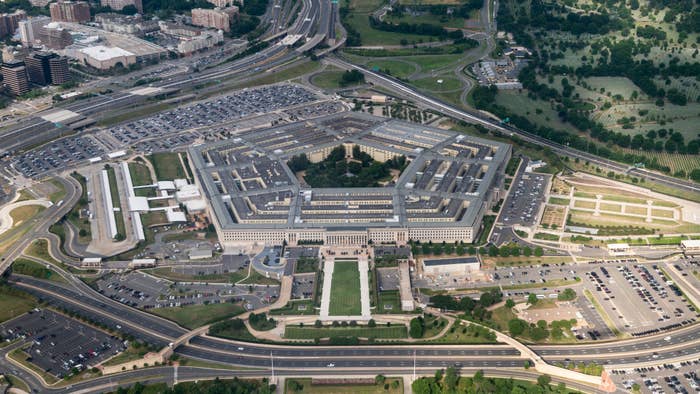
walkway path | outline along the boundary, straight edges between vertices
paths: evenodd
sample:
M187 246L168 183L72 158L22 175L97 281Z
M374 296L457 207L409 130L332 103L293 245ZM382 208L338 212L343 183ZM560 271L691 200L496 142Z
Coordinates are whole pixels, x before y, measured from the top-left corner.
M331 257L331 259L327 259L324 263L323 276L323 285L322 290L321 301L320 318L328 318L329 314L330 303L331 297L331 285L334 268L334 261Z
M368 260L366 255L363 255L358 258L358 268L360 276L360 286L361 308L361 314L363 318L368 319L370 318L370 301L369 282L368 273L369 269Z

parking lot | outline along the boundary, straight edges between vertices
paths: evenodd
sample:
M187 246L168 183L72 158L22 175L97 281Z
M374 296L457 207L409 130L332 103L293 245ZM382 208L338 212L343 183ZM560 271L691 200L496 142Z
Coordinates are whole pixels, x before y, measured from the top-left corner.
M179 307L189 305L199 305L207 303L219 303L233 301L242 301L255 308L265 305L269 300L276 299L279 295L279 286L257 286L252 289L247 285L235 285L228 283L176 283L139 272L132 272L122 275L107 275L96 282L99 292L114 300L130 306L146 310L155 308L172 307Z
M314 293L316 285L316 272L311 272L313 273L297 274L293 275L292 295L292 299L309 299L313 298Z
M549 181L550 175L533 173L527 173L521 172L513 181L510 192L502 208L502 212L499 221L505 225L516 225L531 226L535 224L538 219L538 214L544 201L544 194Z
M651 367L645 367L622 370L613 370L611 376L618 387L631 391L634 384L639 384L641 393L651 393L655 394L668 393L686 394L691 393L700 392L700 360L695 360L678 363L669 363Z
M397 268L376 268L377 278L377 282L379 291L384 291L399 290L400 286L399 271Z
M13 163L14 168L25 176L30 177L34 177L54 170L72 166L86 161L91 158L98 157L105 153L104 149L90 136L78 136L74 137L58 140L24 154L17 156Z
M628 332L636 336L669 330L695 322L698 313L683 299L680 290L663 276L660 269L657 265L639 265L625 261L624 263L613 265L598 266L585 273L583 285L596 299L616 326L622 331Z
M222 122L302 104L314 101L319 98L316 94L298 85L282 84L238 91L232 94L167 111L142 119L130 122L108 129L108 133L115 139L125 145L130 145L145 139L166 136L188 129L214 125Z
M220 263L194 264L180 265L172 267L173 272L186 275L195 276L213 275L233 273L243 269L247 269L250 261L247 255L223 255Z
M125 345L120 339L104 332L63 315L46 309L36 310L0 325L0 332L2 336L10 340L21 338L30 345L24 350L31 357L30 361L46 372L59 378L69 375L73 369L79 371L97 365L106 359L125 349Z

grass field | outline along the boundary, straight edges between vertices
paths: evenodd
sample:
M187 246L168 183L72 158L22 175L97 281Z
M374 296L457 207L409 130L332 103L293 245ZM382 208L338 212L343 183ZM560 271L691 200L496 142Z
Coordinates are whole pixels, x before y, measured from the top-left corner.
M48 242L44 239L37 239L30 244L24 251L25 254L31 256L53 263L57 265L61 265L61 263L55 260L50 254L48 250Z
M32 309L36 306L36 302L32 297L19 294L13 294L8 287L0 286L0 322L4 322L22 314Z
M534 234L534 236L535 240L536 239L551 241L557 241L559 240L559 236L554 234L546 233L538 233Z
M541 221L540 220L541 225L551 228L554 226L561 228L565 225L565 214L566 208L562 206L552 205L547 204L545 208Z
M325 71L314 75L311 79L311 83L320 88L327 89L336 89L341 87L341 80L343 73L342 71Z
M59 283L68 283L65 279L57 273L43 265L24 258L17 258L12 265L12 272L19 274L26 275Z
M132 180L133 185L135 186L150 185L154 183L149 171L148 167L144 164L134 161L129 163L129 168Z
M149 310L149 312L173 321L188 329L192 329L237 315L242 313L246 310L239 304L224 302L226 303L202 305L190 305L182 307L154 308Z
M399 60L381 59L383 60L373 60L367 63L366 66L371 69L374 70L389 74L395 77L403 79L408 78L412 74L417 71L416 67L412 64L408 62Z
M312 385L312 379L308 378L295 378L293 379L286 379L284 391L287 394L291 394L300 392L313 394L314 393L325 394L329 393L338 394L350 393L355 394L400 394L404 392L403 383L403 378L386 378L384 385L372 384L368 385L364 384L360 385L354 385L350 384L342 385ZM291 385L297 385L301 386L301 391L294 391Z
M186 178L186 173L181 164L178 153L168 152L166 153L155 153L147 157L152 164L158 181L159 180L171 180L179 178Z
M358 263L355 261L342 261L335 260L331 286L331 298L329 311L330 315L361 315L360 285L360 280L358 268Z
M117 233L126 236L126 230L123 215L121 211L121 205L119 189L117 182L114 168L109 168L107 171L113 207L115 208L119 208L120 210L114 212L116 223L117 229Z
M234 283L241 280L247 276L247 270L240 270L234 273L227 273L204 275L190 275L174 272L171 267L161 267L157 268L151 269L144 271L155 276L174 281L199 281L215 283Z
M647 214L647 208L645 207L629 206L629 205L625 207L625 212L626 214L645 215Z
M600 203L600 210L615 212L621 212L622 208L622 205L618 204L608 203Z
M314 306L313 300L295 300L290 302L282 308L276 309L270 311L270 315L314 315L318 313Z
M287 326L284 334L286 339L307 339L341 337L384 338L382 339L403 338L407 338L407 330L405 326L393 325L391 327L381 326L370 328L365 326L349 327L338 327L340 328L327 327L319 328L309 327Z
M570 202L570 199L565 198L551 197L550 196L548 203L550 204L567 206Z
M416 80L412 81L413 85L417 86L419 88L427 90L433 92L445 92L449 91L460 90L463 85L460 80L456 78L440 76L430 77Z
M92 240L90 221L86 218L80 218L80 212L84 209L88 209L88 201L86 179L81 174L73 173L70 175L79 182L81 186L81 197L76 205L72 208L70 213L67 216L69 221L79 229L77 231L84 230L85 236L78 236L78 242L82 244L87 244Z
M121 364L122 363L142 358L148 351L147 347L142 347L136 348L130 345L126 350L113 357L102 364L108 366Z
M574 203L574 207L578 208L593 209L595 208L596 203L591 201L575 200Z
M16 208L10 212L13 222L13 227L14 227L32 218L45 210L44 206L38 205L28 205Z
M378 294L378 304L376 307L376 313L402 313L400 299L400 295L398 290L394 290L390 291L380 291ZM390 309L385 307L390 306Z

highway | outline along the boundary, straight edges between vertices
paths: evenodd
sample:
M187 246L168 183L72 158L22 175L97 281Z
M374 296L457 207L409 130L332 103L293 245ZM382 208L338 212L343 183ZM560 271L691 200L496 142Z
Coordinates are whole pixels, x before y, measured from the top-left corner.
M637 176L643 177L670 186L692 192L700 192L700 185L643 169L635 168L630 169L630 166L606 159L559 144L534 134L499 122L481 113L464 110L427 95L408 85L392 77L372 71L337 57L326 57L326 62L342 69L357 70L361 72L373 82L397 92L403 97L407 97L430 108L460 120L481 125L493 130L497 130L509 135L514 134L526 141L550 148L554 152L560 155L587 161L603 168L622 173L628 172Z

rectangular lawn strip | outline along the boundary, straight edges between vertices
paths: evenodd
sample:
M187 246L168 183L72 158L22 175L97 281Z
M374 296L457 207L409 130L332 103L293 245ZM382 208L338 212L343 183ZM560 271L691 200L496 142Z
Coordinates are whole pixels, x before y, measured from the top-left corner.
M377 313L383 314L384 313L403 313L401 309L400 295L398 290L391 290L389 291L380 291L378 294L378 298ZM385 306L388 306L391 305L391 309L386 309Z
M552 241L559 241L559 236L554 234L546 233L536 233L534 236L535 239L538 239Z
M169 152L165 153L155 153L147 157L152 164L158 180L165 180L182 179L186 178L185 170L182 168L178 153Z
M566 198L550 197L549 201L547 202L550 204L558 205L562 205L566 206L569 205L570 201L570 199Z
M199 275L192 275L175 272L169 267L160 267L143 271L145 272L158 277L174 281L201 281L215 283L233 283L239 281L247 276L247 270L240 270L236 272L230 273Z
M32 309L36 306L36 300L29 295L5 285L0 285L0 322L4 322L22 314Z
M662 237L647 237L649 244L654 245L680 245L681 240L685 239L684 238L680 236L666 236Z
M124 220L123 215L121 211L121 203L119 194L119 190L116 178L116 174L114 168L110 167L107 171L108 175L110 190L113 206L115 208L119 208L119 211L114 212L117 228L117 233L126 236L126 232Z
M615 212L621 212L622 209L622 205L618 204L606 203L600 203L600 210Z
M639 204L646 204L648 199L627 196L619 195L604 195L603 194L602 199L608 201L623 202Z
M192 329L237 315L242 313L246 310L238 303L223 302L225 303L213 304L190 305L182 307L152 308L149 312L173 321L188 329Z
M351 261L335 260L331 286L331 298L329 311L330 315L341 316L361 315L360 280L357 261Z
M13 262L12 267L13 274L14 273L25 275L60 283L68 283L65 279L57 273L41 264L24 258L18 258Z
M645 207L631 206L627 205L625 208L625 214L647 215L647 208Z
M674 216L674 212L670 210L660 209L652 209L651 213L653 217L668 218L673 218Z
M590 201L575 200L574 205L574 207L580 208L591 209L595 209L596 202Z
M79 182L81 186L81 197L76 204L71 210L67 216L69 221L79 230L85 230L85 236L79 236L78 241L81 243L86 244L90 242L92 238L91 235L91 230L90 221L86 218L80 218L80 211L88 208L89 201L87 194L86 178L78 173L74 172L70 175Z
M405 326L401 325L392 325L391 327L379 326L371 328L366 326L348 327L325 327L319 328L311 327L287 326L285 329L285 339L311 339L320 338L347 337L378 338L407 338L407 330Z
M300 392L313 394L314 393L325 394L329 393L340 394L346 393L361 394L402 394L404 391L402 378L386 378L383 384L354 384L350 383L346 384L312 384L312 378L291 378L285 380L285 386L284 393L288 394ZM298 388L301 387L297 392L292 388Z
M268 313L271 315L317 315L317 309L315 308L313 300L294 300L289 302L282 308L272 310ZM305 309L301 310L298 308L302 305Z

